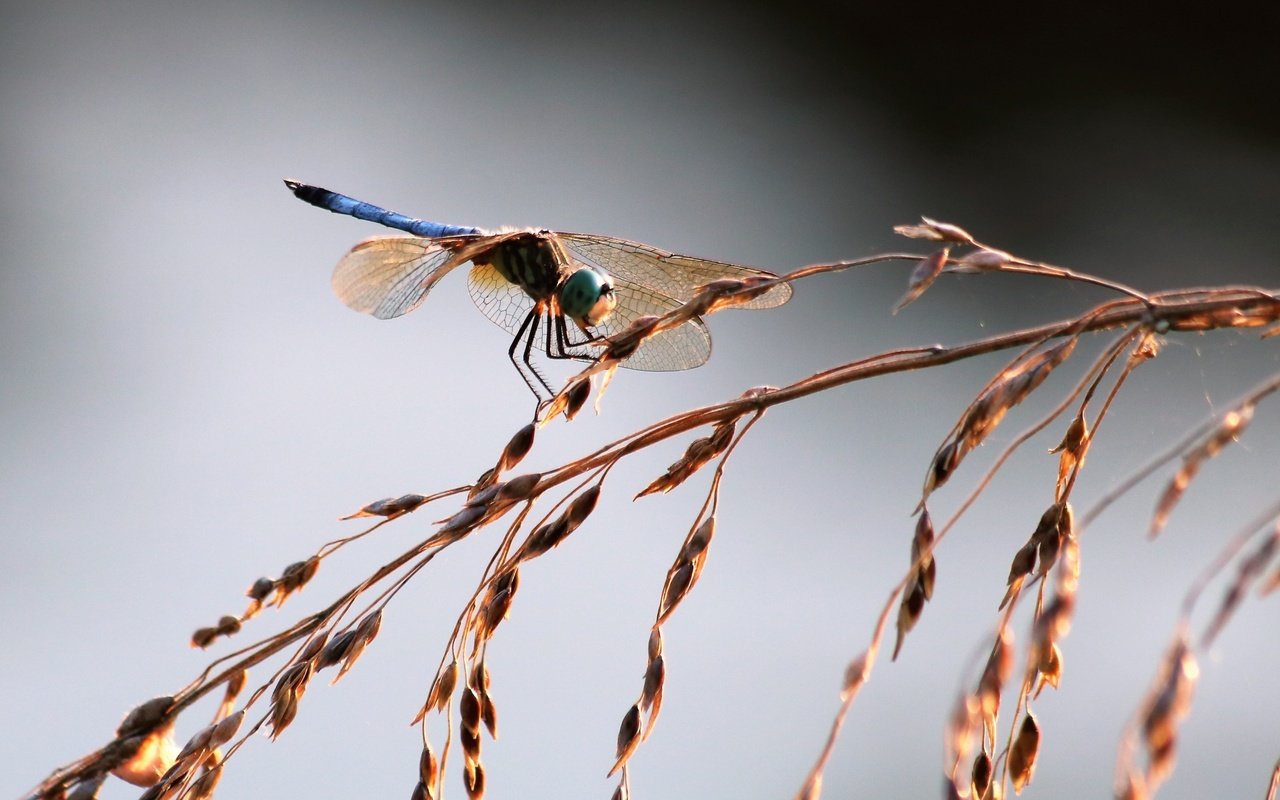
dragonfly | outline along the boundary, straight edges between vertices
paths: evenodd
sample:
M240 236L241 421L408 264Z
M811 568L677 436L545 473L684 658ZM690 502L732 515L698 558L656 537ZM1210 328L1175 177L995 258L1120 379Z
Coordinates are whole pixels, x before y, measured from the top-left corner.
M471 262L468 282L470 297L483 314L513 336L507 355L537 399L556 394L532 361L535 350L551 359L596 360L601 340L621 332L643 316L664 314L682 305L703 285L722 279L775 278L776 274L755 268L675 254L648 245L608 236L533 229L503 229L495 231L437 223L411 217L316 186L286 179L285 184L299 199L320 208L407 232L410 236L379 236L360 241L337 263L331 280L336 296L350 308L384 320L398 317L418 308L435 285L456 267ZM696 317L643 341L620 365L634 370L675 371L701 366L711 355L711 338L701 318ZM791 286L780 283L737 307L762 309L779 306L791 299Z

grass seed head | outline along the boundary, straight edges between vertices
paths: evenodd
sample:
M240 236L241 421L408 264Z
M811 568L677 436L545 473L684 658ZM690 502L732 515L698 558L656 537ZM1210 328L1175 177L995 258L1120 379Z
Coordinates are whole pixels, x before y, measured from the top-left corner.
M541 473L528 473L512 479L503 484L499 493L500 498L515 501L524 500L530 496L542 478Z
M632 705L626 713L620 725L617 737L617 761L609 773L611 777L631 756L639 743L641 711L638 703Z
M334 636L325 646L316 662L316 669L320 670L338 663L346 658L356 640L356 631L351 629Z
M1032 781L1041 737L1039 726L1032 712L1028 709L1009 753L1008 768L1015 792L1019 794Z
M893 315L897 313L920 297L932 284L941 273L947 261L950 252L949 248L943 248L918 262L910 274L907 291L892 310Z
M665 679L665 662L663 657L660 655L650 661L646 669L640 705L647 711L654 706L656 699L660 697Z
M419 770L420 784L426 789L427 797L431 796L432 789L437 785L439 774L439 762L429 743L424 742L423 748L419 762Z
M329 635L329 631L325 630L314 636L307 642L298 657L299 661L309 661L314 659L320 654L327 643Z
M685 561L676 565L671 572L664 591L660 605L659 622L665 621L683 599L692 585L695 569L692 562Z
M589 516L596 506L600 495L600 486L596 484L589 487L577 496L573 501L566 512L565 517L572 529L576 529Z
M976 800L985 800L988 795L993 775L991 758L984 750L975 758L971 770L971 783L973 791L972 797Z
M428 696L427 705L438 711L443 709L448 703L456 687L459 669L457 661L453 659L442 671L437 677Z
M466 789L469 800L479 800L483 797L486 785L485 772L482 763L476 762L474 763L464 764L463 774L464 788Z
M650 636L648 642L648 657L651 661L661 655L663 651L663 639L660 627L655 625L651 630Z
M497 471L501 472L510 469L521 461L531 449L534 443L536 432L536 424L530 423L522 427L506 444L499 460Z
M471 686L465 686L461 694L459 707L460 719L463 728L477 734L481 721L481 712L479 699Z

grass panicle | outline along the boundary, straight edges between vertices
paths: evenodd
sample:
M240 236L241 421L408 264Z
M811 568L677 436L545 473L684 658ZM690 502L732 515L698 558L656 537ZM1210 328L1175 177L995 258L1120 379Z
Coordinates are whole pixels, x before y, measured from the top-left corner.
M663 627L691 598L710 560L726 468L769 408L857 382L1007 351L1010 358L967 403L957 403L955 422L922 465L925 476L909 541L909 566L891 585L866 643L844 670L829 731L794 796L817 800L843 725L873 673L892 620L896 660L909 633L920 637L926 603L934 598L938 550L973 504L996 485L1010 457L1032 439L1047 435L1043 511L1038 521L1014 520L999 534L1012 554L1005 586L992 586L992 634L965 669L945 731L944 784L950 796L991 800L1028 790L1054 719L1046 704L1030 709L1044 691L1062 685L1080 582L1082 537L1107 507L1174 462L1180 462L1155 504L1150 533L1163 530L1196 475L1242 433L1280 383L1275 375L1214 418L1179 438L1122 484L1086 506L1074 495L1088 456L1133 372L1158 360L1162 337L1261 328L1266 336L1280 329L1280 297L1260 287L1230 286L1144 293L1121 283L1028 259L983 243L958 225L926 219L894 229L904 237L935 244L931 253L891 252L854 260L808 266L778 277L716 281L664 316L646 317L598 344L599 354L513 434L477 481L440 491L389 495L341 518L363 528L322 544L280 572L251 583L247 609L195 630L190 644L208 650L267 624L265 612L306 589L322 565L345 548L409 516L437 520L396 555L316 610L215 658L179 692L138 705L101 747L52 772L28 793L30 798L94 797L110 773L144 787L147 800L210 799L241 747L282 736L306 719L305 696L316 674L334 667L332 684L354 669L379 634L387 605L442 552L486 533L491 555L459 612L414 716L423 742L416 770L403 765L413 799L442 799L450 763L458 764L461 787L472 800L485 796L488 782L482 740L498 738L498 712L492 689L490 644L514 612L529 561L553 557L572 535L591 535L593 512L602 504L707 487L665 574L652 576L656 606L648 627L640 693L624 707L612 761L600 773L618 777L613 797L630 799L633 756L655 730L674 660ZM1086 285L1107 291L1107 299L1075 316L956 344L901 348L832 366L784 386L750 388L733 398L656 420L559 466L538 462L538 432L560 418L572 420L595 393L597 413L615 370L641 343L662 332L735 306L765 307L782 289L815 276L899 263L911 268L895 314L958 274L1008 274ZM1189 713L1203 655L1243 604L1280 587L1280 510L1279 503L1231 538L1187 594L1177 627L1147 696L1136 700L1133 724L1117 746L1117 796L1150 798L1173 771L1179 727ZM612 469L625 458L666 442L687 442L683 454L645 487L619 486ZM1052 395L1052 409L1008 439L982 475L969 476L969 458L1034 395ZM175 729L206 696L217 706L182 748L175 745ZM1105 336L1101 352L1090 364L1072 363L1072 356L1090 333ZM1193 616L1209 587L1222 585L1221 596L1197 636ZM958 502L940 489L966 480L972 485ZM442 748L433 747L427 728L439 724L445 728ZM538 470L508 476L527 460ZM1277 765L1268 797L1276 796L1280 773Z

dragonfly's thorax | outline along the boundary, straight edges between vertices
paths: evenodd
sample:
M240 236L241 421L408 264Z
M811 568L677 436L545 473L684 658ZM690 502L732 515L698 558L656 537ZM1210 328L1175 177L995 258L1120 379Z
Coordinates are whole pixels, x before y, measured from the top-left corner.
M569 260L562 246L552 234L531 231L513 236L499 243L488 253L487 260L506 280L522 288L536 301L551 299L568 269Z

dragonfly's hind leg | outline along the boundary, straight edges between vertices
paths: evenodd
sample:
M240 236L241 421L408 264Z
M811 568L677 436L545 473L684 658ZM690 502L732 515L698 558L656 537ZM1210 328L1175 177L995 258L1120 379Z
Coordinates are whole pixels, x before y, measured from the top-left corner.
M529 376L532 375L548 396L556 395L546 380L533 364L531 360L531 352L536 338L542 311L535 306L526 316L512 341L508 351L509 358L536 398L541 402L544 396ZM516 350L523 340L524 344L521 360L516 359Z

